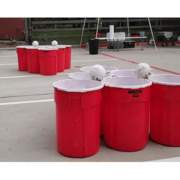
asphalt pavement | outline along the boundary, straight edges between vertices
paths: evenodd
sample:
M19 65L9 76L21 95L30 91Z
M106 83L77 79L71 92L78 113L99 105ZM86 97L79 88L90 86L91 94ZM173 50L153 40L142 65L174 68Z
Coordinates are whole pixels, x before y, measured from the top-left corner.
M72 158L61 155L57 150L56 141L56 120L53 83L54 82L61 79L67 79L69 73L78 72L80 67L91 66L96 64L114 66L120 69L135 69L138 63L143 62L147 63L154 68L152 68L152 72L156 74L180 74L180 46L157 47L157 52L154 47L149 45L150 46L144 46L143 52L140 45L133 48L120 49L119 51L115 50L109 50L105 47L102 47L98 55L90 55L88 49L76 48L72 48L71 69L65 71L53 76L43 76L39 74L34 74L26 72L18 71L18 63L16 50L13 48L9 49L0 49L0 162L134 162L157 161L179 161L180 153L180 147L170 147L158 144L154 142L149 138L149 141L147 145L143 150L135 152L124 152L111 149L105 143L102 136L100 140L100 149L95 155L85 158Z

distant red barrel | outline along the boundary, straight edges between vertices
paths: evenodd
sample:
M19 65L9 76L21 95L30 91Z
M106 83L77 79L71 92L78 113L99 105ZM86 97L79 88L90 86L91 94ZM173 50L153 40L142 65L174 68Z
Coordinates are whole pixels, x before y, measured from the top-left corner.
M66 46L62 45L58 45L57 48L58 46L58 50L57 57L59 58L57 58L58 72L63 72L65 68L65 56Z
M58 66L57 61L58 57L57 56L58 48L52 47L44 47L43 49L43 47L38 49L39 54L40 70L40 74L43 75L56 75L58 71Z
M27 59L27 53L26 46L18 46L17 45L16 50L18 57L18 65L19 71L27 71L28 70Z
M38 73L40 72L39 57L38 51L37 47L30 46L32 47L27 47L27 60L28 72L31 73Z
M69 45L64 45L66 46L65 51L65 69L70 69L71 67L71 47L73 46Z

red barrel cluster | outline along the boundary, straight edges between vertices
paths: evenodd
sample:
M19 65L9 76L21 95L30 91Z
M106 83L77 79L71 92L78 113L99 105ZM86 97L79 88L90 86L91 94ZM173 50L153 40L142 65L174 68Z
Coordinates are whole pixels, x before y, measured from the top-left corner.
M104 78L107 80L102 82L94 81L95 82L104 84L102 88L97 90L92 88L90 92L82 92L86 87L82 88L82 83L87 82L89 86L93 80L77 80L73 79L69 80L62 80L54 83L54 97L56 104L57 146L59 152L64 155L72 157L87 157L97 153L99 147L100 133L100 129L102 129L104 133L104 140L107 145L108 146L115 150L131 152L140 150L146 147L148 142L149 124L150 91L151 81L147 80L128 77L111 77L109 78ZM123 86L118 87L117 82L123 83L127 81L131 86ZM72 88L77 88L78 92L72 92ZM134 87L133 85L134 81L139 85ZM78 82L74 86L73 82ZM71 88L69 91L68 88Z
M30 46L18 46L16 47L16 51L18 55L18 65L19 71L27 71L30 73L39 73L42 75L56 75L58 71L59 72L63 72L66 69L70 69L71 67L71 45L60 45L56 46L40 46L36 47Z
M61 154L72 157L86 157L97 153L99 146L99 141L100 129L103 130L105 144L115 150L131 152L141 150L146 147L149 137L154 141L160 144L172 147L180 147L180 94L180 76L168 74L149 75L149 80L141 78L129 77L108 77L97 83L104 83L103 87L97 89L90 86L92 80L84 80L72 79L55 82L54 96L56 104L57 141L57 149ZM85 92L86 87L91 88L90 92ZM80 81L73 86L73 82ZM72 91L72 87L76 89L76 92ZM65 81L67 81L67 85L65 87ZM88 86L86 86L85 82L88 82ZM82 89L83 82L84 84Z

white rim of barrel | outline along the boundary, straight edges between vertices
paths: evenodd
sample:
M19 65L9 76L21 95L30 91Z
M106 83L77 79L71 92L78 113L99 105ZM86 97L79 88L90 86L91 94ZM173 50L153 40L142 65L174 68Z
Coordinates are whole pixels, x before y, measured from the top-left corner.
M101 81L103 82L105 86L118 88L129 89L134 89L145 88L152 85L152 82L150 80L142 78L129 77L125 77L124 76L120 77L116 77L110 78L111 77L105 78Z
M16 48L23 48L32 47L29 45L25 46L16 46Z
M102 66L105 68L106 72L106 73L110 73L116 70L119 70L119 68L111 66ZM92 67L94 66L88 66L80 68L80 71L83 72L89 72L91 68ZM111 71L110 69L111 67ZM108 69L109 69L109 70L108 71Z
M153 83L158 84L164 85L179 86L180 84L180 75L170 74L157 74L155 75L150 75L148 79L152 81Z
M135 70L136 69L127 69L123 70L115 70L110 73L112 76L113 77L137 77ZM130 74L131 75L117 74L119 73L123 73L124 72L129 72ZM154 75L154 73L152 72L150 72L150 75Z
M58 89L59 90L67 92L82 92L80 93L86 92L98 90L103 88L104 86L105 85L101 82L92 80L82 80L70 79L66 79L64 80L60 80L53 83L53 87Z
M92 78L89 72L74 72L76 73L71 73L67 76L71 79L79 79L88 80L92 80Z
M39 47L38 50L58 50L58 47L55 47L48 46L44 47Z

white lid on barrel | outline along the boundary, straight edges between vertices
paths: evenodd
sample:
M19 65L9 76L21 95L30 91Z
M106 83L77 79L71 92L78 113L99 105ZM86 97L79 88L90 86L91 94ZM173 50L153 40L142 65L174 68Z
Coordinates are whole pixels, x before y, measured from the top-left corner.
M58 48L66 48L66 46L64 45L57 45Z
M153 83L158 84L164 85L179 86L180 84L180 75L170 74L158 74L154 75L150 75L149 77L149 81L150 79Z
M93 80L92 75L88 72L74 72L76 73L71 73L67 76L71 79L78 79L89 80ZM106 74L105 77L110 77L110 74Z
M38 50L49 50L47 51L52 50L58 50L58 47L52 46L46 46L44 47L39 47Z
M104 84L102 82L91 80L84 80L70 79L66 79L64 80L60 80L53 83L53 87L58 89L59 90L65 91L68 92L86 92L98 90L103 88Z
M122 76L129 77L137 77L137 75L135 69L127 69L125 70L117 70L113 71L110 73L112 77L124 77ZM150 75L154 75L154 73L152 72L150 72Z
M103 82L105 86L118 88L129 89L135 89L144 88L152 85L152 82L150 80L141 78L129 77L116 77L110 78L112 77L108 77L106 78L105 78L101 81Z
M33 46L30 46L26 47L26 49L38 49L38 47Z
M103 66L106 71L106 73L109 73L115 70L118 70L119 68L112 66ZM90 70L92 66L86 66L79 69L81 70L79 71L83 72L88 71L86 72L90 71Z
M25 45L27 46L16 46L16 48L23 48L32 47L29 45Z
M111 73L110 74L114 77L119 77L123 76L128 77L137 77L136 72L135 74L135 69L126 69L124 70L117 70L111 71Z
M111 72L115 70L119 70L119 68L112 66L103 66L106 71L107 72Z
M74 72L76 73L71 73L67 76L71 79L77 79L88 80L92 80L92 78L89 72Z

